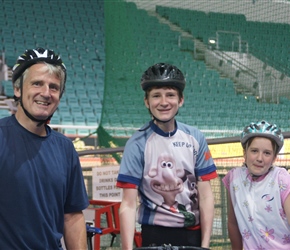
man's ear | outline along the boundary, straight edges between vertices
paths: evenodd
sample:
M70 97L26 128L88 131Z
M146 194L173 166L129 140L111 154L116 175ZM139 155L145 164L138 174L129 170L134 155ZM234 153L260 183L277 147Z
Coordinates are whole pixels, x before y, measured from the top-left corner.
M14 95L19 98L21 94L20 88L14 88Z

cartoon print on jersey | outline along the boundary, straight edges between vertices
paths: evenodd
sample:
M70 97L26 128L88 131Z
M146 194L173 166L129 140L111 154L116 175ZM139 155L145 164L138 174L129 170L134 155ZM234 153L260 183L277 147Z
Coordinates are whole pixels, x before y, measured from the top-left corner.
M178 218L176 222L180 228L181 224L184 224L184 226L191 226L195 224L195 218L194 214L187 211L185 205L179 204L176 199L176 195L180 193L184 190L184 183L181 177L184 177L185 173L184 169L180 166L176 166L176 161L170 155L162 154L158 157L156 166L151 167L147 175L152 179L150 182L150 186L153 191L163 197L163 203L159 205L156 209L157 210L162 208L170 211L174 213L178 213L181 215L175 218ZM160 218L158 218L158 212L153 220L163 220Z
M187 170L186 172L186 176L185 185L189 191L189 196L190 202L186 204L186 210L194 212L197 225L199 222L199 214L198 193L197 184L195 175L194 175L190 173ZM189 173L187 175L187 172Z
M184 176L184 172L183 168L176 166L175 160L171 156L162 154L158 157L157 166L150 169L148 174L152 179L150 183L151 189L155 192L159 194L163 197L164 201L163 205L169 209L174 210L177 206L175 199L177 194L183 191L184 187L183 182L181 178Z
M196 210L198 207L198 194L197 187L196 178L193 174L189 174L185 177L187 177L186 182L189 192L190 202L191 203L186 206L190 205L190 209L188 210L192 211Z

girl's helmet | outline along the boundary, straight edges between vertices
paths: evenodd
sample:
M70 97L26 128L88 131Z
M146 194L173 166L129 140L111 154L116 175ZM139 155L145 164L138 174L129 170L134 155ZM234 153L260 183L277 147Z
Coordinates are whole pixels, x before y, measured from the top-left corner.
M278 128L276 124L271 124L266 121L263 120L256 123L252 122L250 125L246 126L241 134L241 143L244 148L245 146L247 141L252 137L266 137L274 140L278 146L278 148L277 152L279 152L283 146L284 142L284 138L282 133L279 127Z
M173 86L181 90L181 92L184 90L185 86L185 79L182 72L176 67L176 66L164 63L158 63L148 68L143 74L141 80L141 86L144 91L146 91L149 87L158 86L156 87L169 86Z
M66 76L66 67L62 61L62 60L59 55L55 54L53 50L46 49L40 48L35 48L37 49L32 49L26 50L23 54L19 56L12 70L12 82L14 83L22 74L25 70L34 64L41 61L54 65L59 66L61 67L65 74L65 77L64 82L65 84Z

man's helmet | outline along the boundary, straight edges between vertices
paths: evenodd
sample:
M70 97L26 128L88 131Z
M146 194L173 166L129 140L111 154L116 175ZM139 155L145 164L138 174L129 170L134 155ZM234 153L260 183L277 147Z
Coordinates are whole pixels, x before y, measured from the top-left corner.
M258 137L258 136L262 137L266 137L274 140L278 146L278 151L276 152L279 152L283 146L284 142L284 138L280 128L278 128L276 124L271 124L266 121L263 120L256 123L252 122L250 125L246 126L241 134L241 143L243 147L245 146L247 141L252 137Z
M41 48L37 48L35 49L31 49L27 50L20 56L18 58L12 70L13 71L12 76L12 82L14 83L22 74L25 70L34 64L41 61L54 65L59 66L61 67L65 74L65 76L64 83L66 79L66 68L59 55L55 54L53 50L45 49Z
M177 88L181 90L181 92L184 90L185 86L185 79L182 72L175 66L169 64L163 63L158 63L148 68L143 74L141 80L141 86L144 91L145 91L150 87L155 86L159 87L166 86L172 86Z
M12 82L14 87L16 80L20 77L26 69L39 62L45 62L52 65L56 66L60 66L61 69L64 73L64 81L61 85L61 89L60 98L64 92L66 77L66 68L59 55L55 54L53 50L46 49L40 48L32 49L27 50L20 56L18 58L12 70ZM19 97L14 96L15 101L19 101L25 113L31 120L39 122L37 126L41 126L43 124L48 122L51 118L53 114L52 114L44 120L40 120L31 115L24 106L22 100L23 83L23 79L21 79L20 82L21 96Z

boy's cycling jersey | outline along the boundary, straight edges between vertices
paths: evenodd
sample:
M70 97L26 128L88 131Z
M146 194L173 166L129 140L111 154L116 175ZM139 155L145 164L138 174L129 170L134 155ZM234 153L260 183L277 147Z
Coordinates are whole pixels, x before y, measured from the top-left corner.
M123 188L138 188L140 205L137 214L139 223L144 224L165 226L172 227L187 227L192 228L199 224L199 215L197 182L210 180L217 177L216 168L211 156L207 143L203 134L195 128L176 121L176 130L168 133L163 132L160 128L151 121L150 126L147 130L141 130L135 133L127 142L124 152L117 181L117 186Z

